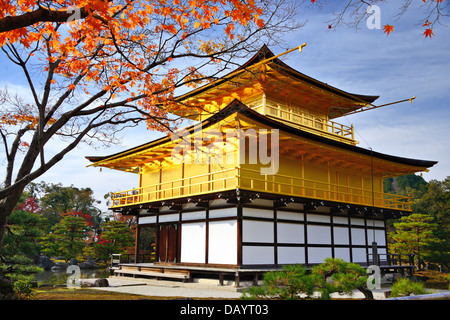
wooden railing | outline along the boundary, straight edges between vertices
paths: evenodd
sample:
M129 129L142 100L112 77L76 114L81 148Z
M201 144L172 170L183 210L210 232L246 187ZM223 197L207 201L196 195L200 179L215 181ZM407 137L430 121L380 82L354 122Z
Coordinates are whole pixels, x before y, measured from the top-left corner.
M120 207L170 199L179 197L200 195L212 192L217 192L239 188L260 192L272 193L285 195L353 204L383 208L411 211L410 197L391 194L345 185L295 177L278 174L274 175L261 175L259 171L235 167L219 172L214 172L152 185L118 192L112 194L112 207Z
M316 199L333 201L368 206L372 206L409 211L411 210L409 197L375 191L333 183L312 180L277 174L275 175L261 175L259 171L239 168L239 187L243 189L248 189L256 191L275 193Z
M367 256L367 261L368 265L376 265L384 267L401 268L414 268L414 254L390 254L392 253L384 254L377 254L377 257L375 257L370 252Z
M235 189L237 185L236 174L236 168L232 168L227 170L199 175L155 184L143 187L112 193L112 207L118 207L126 205L145 203L160 200L164 200L184 196L191 196L204 194L210 192L214 192ZM218 178L216 176L223 176Z
M332 121L317 117L305 112L295 111L289 108L283 109L279 105L275 106L268 104L265 106L259 105L252 108L261 113L265 113L266 116L282 120L290 125L295 126L307 131L336 140L354 145L356 144L353 125L348 126Z
M110 264L110 268L114 268L121 264L122 263L150 263L155 261L155 254L154 252L152 253L142 254L138 254L138 259L136 259L136 254L111 254L110 257L111 257Z

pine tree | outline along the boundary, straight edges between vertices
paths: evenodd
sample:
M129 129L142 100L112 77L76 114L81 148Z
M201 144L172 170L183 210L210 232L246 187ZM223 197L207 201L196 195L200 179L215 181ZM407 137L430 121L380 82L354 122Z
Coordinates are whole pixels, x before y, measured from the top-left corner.
M88 227L85 219L82 217L74 215L64 215L60 222L53 227L53 232L43 240L43 246L46 248L41 251L53 255L62 255L66 261L82 253L82 252L85 247L85 241L88 231Z
M423 257L427 252L429 244L438 241L433 234L433 230L439 225L432 223L433 217L429 215L419 214L413 214L401 218L398 223L394 223L395 232L389 233L390 238L395 242L390 245L390 250L395 253L404 254L413 254L415 257L415 265L419 270L424 263Z
M111 254L126 253L128 248L134 245L134 237L132 232L130 228L125 221L113 221L115 220L106 222L102 226L103 231L99 238L99 240L94 246L97 257L103 259L108 259Z

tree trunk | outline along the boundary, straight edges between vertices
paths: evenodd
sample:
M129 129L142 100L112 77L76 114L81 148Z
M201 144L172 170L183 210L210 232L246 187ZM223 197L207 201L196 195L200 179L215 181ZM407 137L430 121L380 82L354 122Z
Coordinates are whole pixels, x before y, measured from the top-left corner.
M358 291L362 292L367 300L374 300L374 297L372 291L367 288L368 287L362 286L357 288L360 290Z
M4 198L0 200L0 255L1 255L3 244L4 237L6 232L6 229L8 218L19 200L24 188L20 188L15 191Z

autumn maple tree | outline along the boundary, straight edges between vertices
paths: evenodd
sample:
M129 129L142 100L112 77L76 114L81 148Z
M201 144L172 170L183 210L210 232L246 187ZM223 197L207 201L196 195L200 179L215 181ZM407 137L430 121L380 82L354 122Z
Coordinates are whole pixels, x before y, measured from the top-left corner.
M295 30L301 25L295 19L297 2L289 0L264 1L260 0L156 0L152 1L138 0L0 0L0 43L2 58L15 65L25 80L28 92L20 95L0 88L0 134L4 152L5 164L4 180L0 194L0 251L7 220L26 185L50 169L80 143L110 144L117 141L115 133L125 128L144 122L149 129L166 130L176 127L182 115L199 112L175 102L176 90L199 85L215 79L224 71L234 67L239 58L247 57L264 43L271 45L279 43L284 32ZM58 138L58 150L51 152L48 146Z

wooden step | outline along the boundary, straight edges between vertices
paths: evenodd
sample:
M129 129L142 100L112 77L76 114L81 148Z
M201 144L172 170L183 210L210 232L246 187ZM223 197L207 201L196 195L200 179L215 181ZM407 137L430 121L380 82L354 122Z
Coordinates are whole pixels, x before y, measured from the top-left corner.
M137 276L135 275L142 276L146 276L160 278L166 278L185 279L189 279L189 275L175 274L171 273L151 272L133 271L115 270L114 273L118 275L126 275L124 274L132 275Z
M115 275L131 275L134 277L139 276L159 278L164 278L179 279L185 281L190 280L191 276L189 270L183 270L171 269L159 268L131 266L121 266L121 268L113 271Z

